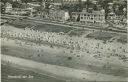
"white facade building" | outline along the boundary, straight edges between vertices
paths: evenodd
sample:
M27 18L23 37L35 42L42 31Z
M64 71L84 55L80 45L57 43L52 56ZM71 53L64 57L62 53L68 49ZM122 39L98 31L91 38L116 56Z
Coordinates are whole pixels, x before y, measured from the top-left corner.
M56 10L52 9L49 11L49 15L50 19L55 20L61 21L65 21L69 19L70 18L69 13L68 11L60 10Z
M83 22L87 23L91 23L100 24L105 23L105 11L104 10L96 11L92 11L91 13L87 12L84 10L80 13L80 22L81 22L85 23Z
M7 2L5 5L5 12L8 13L12 11L12 4Z

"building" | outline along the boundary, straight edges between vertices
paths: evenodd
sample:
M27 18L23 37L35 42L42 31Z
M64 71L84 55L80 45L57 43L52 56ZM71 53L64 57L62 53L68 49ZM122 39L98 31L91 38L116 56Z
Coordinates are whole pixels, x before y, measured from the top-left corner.
M22 0L11 0L14 2L22 2Z
M30 2L32 3L27 3L28 6L27 6L26 10L29 10L30 11L30 15L33 16L33 13L37 12L37 8L41 7L40 6L39 3L35 2Z
M74 4L72 5L78 4L80 4L78 3L82 0L62 0L62 4L65 5L71 5Z
M58 10L50 9L49 13L49 17L51 20L60 21L65 21L69 19L70 17L68 11L62 10Z
M72 12L71 16L72 14L71 19L75 22L77 22L78 21L84 24L88 23L92 23L97 25L101 25L105 23L105 11L103 9L99 11L86 12L88 11L85 9L84 8L82 12Z
M24 15L25 15L29 13L29 11L26 11L22 9L17 8L13 8L13 10L9 12L9 14L16 15L21 15L19 16Z
M34 7L40 7L39 3L37 2L30 2L32 3L27 3L29 6Z
M126 27L127 23L126 20L127 22L127 18L124 17L126 16L120 15L116 15L116 14L112 12L108 14L107 20L111 22L114 26L119 27Z
M7 13L11 12L13 8L12 9L12 4L8 2L5 4L5 13Z
M79 19L80 13L78 12L72 12L71 15L71 20L75 22Z
M103 9L99 11L86 12L88 11L84 10L81 12L80 13L80 22L85 23L91 23L99 25L105 23L105 11Z
M51 9L60 9L62 5L61 3L51 3L49 7Z
M64 5L76 4L80 4L78 3L84 0L44 0L43 2L50 4L53 3L60 3Z

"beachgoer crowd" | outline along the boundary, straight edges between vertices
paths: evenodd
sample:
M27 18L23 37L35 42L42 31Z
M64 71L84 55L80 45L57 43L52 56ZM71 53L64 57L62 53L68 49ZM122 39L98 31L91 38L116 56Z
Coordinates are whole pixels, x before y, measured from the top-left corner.
M54 45L63 47L73 50L77 50L88 53L89 54L94 55L94 58L95 57L100 56L98 57L103 56L108 57L108 58L112 56L116 57L120 57L118 58L124 61L128 61L128 55L127 44L125 44L117 42L110 42L104 43L104 41L100 40L98 40L87 38L83 36L80 37L76 36L72 36L72 37L68 35L59 33L49 32L40 32L40 31L27 28L23 29L25 30L20 29L20 30L18 29L14 30L7 28L9 27L3 26L2 27L1 31L2 29L1 37L4 37L17 39L29 41L34 42L38 44L47 43L51 45L51 47ZM95 55L93 54L97 54Z

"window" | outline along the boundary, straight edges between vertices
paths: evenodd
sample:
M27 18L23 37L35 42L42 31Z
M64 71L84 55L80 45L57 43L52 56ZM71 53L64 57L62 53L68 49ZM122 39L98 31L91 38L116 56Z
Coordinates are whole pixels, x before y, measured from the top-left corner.
M83 19L83 17L80 18Z
M86 16L86 14L83 15Z

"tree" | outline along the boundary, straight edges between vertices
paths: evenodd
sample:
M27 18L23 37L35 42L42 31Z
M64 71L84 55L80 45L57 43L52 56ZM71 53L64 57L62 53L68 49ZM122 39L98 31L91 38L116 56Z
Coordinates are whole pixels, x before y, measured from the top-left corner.
M12 5L13 8L21 8L21 5L23 5L17 2L13 2Z

